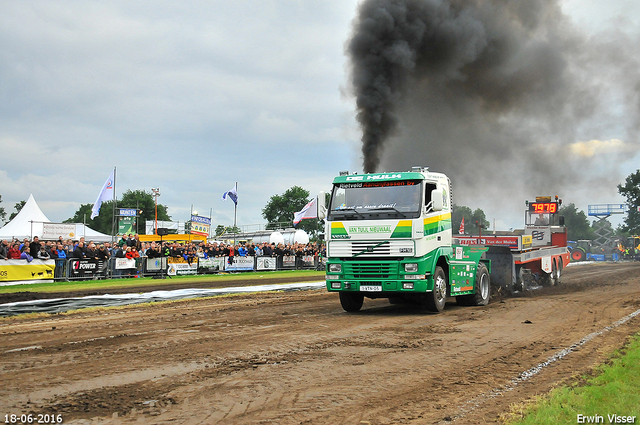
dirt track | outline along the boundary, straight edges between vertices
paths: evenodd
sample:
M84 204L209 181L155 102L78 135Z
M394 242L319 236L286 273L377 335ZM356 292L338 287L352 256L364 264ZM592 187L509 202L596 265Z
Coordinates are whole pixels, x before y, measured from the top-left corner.
M239 296L62 316L56 315L43 319L12 319L0 321L0 420L6 414L61 413L65 423L246 424L373 424L494 423L513 404L546 391L589 370L640 329L640 315L607 331L606 327L640 309L640 262L572 267L565 270L563 287L546 289L524 297L495 300L487 307L459 307L450 302L443 313L436 315L378 300L368 300L359 314L343 313L336 295L320 291ZM593 332L605 330L527 380L514 384L512 380Z

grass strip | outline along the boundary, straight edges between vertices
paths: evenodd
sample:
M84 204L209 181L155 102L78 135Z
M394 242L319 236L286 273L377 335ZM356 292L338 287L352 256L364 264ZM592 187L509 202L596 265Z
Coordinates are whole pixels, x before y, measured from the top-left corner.
M324 279L325 272L312 270L293 270L289 271L272 271L247 273L217 274L190 276L176 276L169 279L160 280L149 277L145 278L131 278L77 281L64 281L44 283L24 284L0 286L0 294L24 292L39 292L48 293L116 289L129 287L135 285L136 287L184 284L208 282L227 282L231 283L235 281L252 282L259 284L261 280L283 278L316 277L320 280Z
M529 402L514 406L509 414L504 419L507 424L512 425L598 423L608 424L613 423L640 423L640 333L629 338L628 343L621 349L616 351L609 360L595 370L596 375L584 377L578 382L570 386L564 386L551 391L548 395L539 397Z

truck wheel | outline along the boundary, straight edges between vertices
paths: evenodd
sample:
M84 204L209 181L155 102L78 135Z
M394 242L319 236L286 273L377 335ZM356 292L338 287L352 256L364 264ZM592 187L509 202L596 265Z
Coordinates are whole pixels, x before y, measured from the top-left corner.
M439 266L436 266L434 273L434 286L431 292L425 294L426 296L424 305L428 311L439 313L443 310L446 302L447 290L447 285L446 276L443 269Z
M483 263L479 263L477 268L475 286L475 293L467 295L459 296L456 298L458 305L471 306L484 306L488 305L490 298L490 276L487 268Z
M576 248L571 251L571 252L570 256L572 261L584 261L586 256L586 255L585 251L581 248Z
M361 293L345 292L340 292L339 295L341 305L345 311L350 312L358 312L362 308L364 297Z
M474 295L473 301L473 305L480 306L484 306L488 305L490 298L490 276L486 266L482 263L480 263L477 268L475 289L476 293Z
M531 270L523 267L521 267L519 273L519 283L521 291L525 292L529 291L537 286L537 281L535 277L531 272Z

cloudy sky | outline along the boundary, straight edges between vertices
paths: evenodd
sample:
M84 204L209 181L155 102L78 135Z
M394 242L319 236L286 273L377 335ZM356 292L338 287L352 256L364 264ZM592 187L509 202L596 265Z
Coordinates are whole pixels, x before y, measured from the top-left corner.
M221 201L221 194L238 182L238 225L264 224L260 211L271 197L297 184L313 193L330 189L331 179L341 170L362 171L361 133L355 118L355 103L349 89L349 62L344 50L351 36L359 2L354 0L202 1L26 1L0 0L0 185L1 204L10 214L14 204L33 194L44 213L55 223L71 217L81 204L93 203L112 168L117 167L117 194L127 190L161 188L159 202L167 206L172 220L187 221L192 207L206 217L211 212L214 225L233 223L233 203ZM640 3L635 0L565 0L560 3L568 18L589 37L617 33L637 41L640 15ZM639 167L637 151L632 148L605 166L602 185L586 189L573 185L558 195L586 211L588 204L624 202L614 186ZM576 147L601 153L634 143L625 114L613 95L610 101L611 117L591 127L583 125ZM464 190L456 203L485 210L490 220L497 219L498 228L521 227L523 201L539 193L523 193L520 199L502 199L497 203ZM397 162L400 169L408 169L413 165L428 165L437 172L438 165ZM597 128L592 137L583 128Z

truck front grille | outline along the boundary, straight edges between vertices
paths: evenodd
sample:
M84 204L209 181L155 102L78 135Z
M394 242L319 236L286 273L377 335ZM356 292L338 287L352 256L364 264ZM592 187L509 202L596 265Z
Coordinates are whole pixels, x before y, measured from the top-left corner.
M371 264L365 263L344 263L345 271L345 277L348 279L389 279L397 275L397 266L393 264L381 264L376 262Z
M382 244L374 242L363 242L353 241L351 246L352 256L359 255L365 256L368 255L390 255L391 251L391 245L389 241L386 241Z

